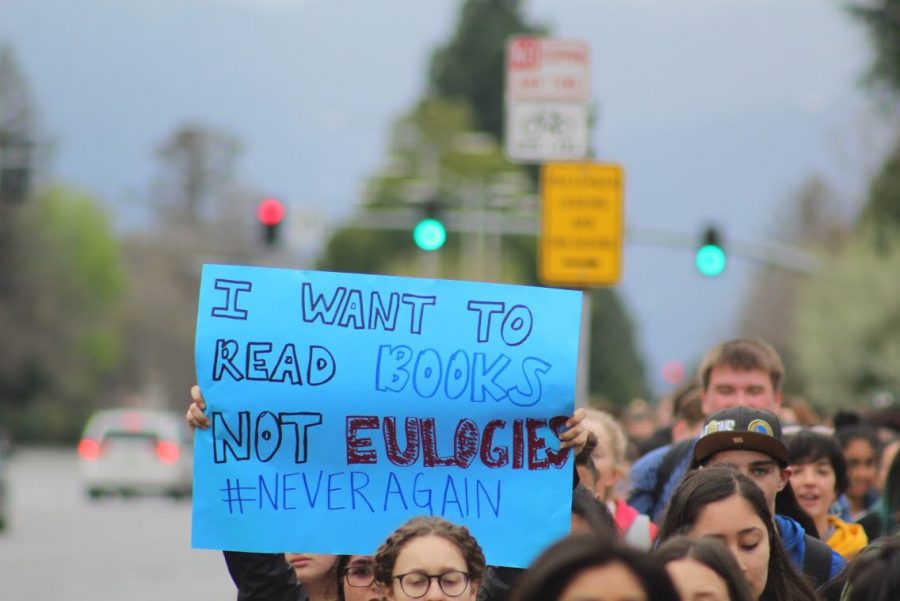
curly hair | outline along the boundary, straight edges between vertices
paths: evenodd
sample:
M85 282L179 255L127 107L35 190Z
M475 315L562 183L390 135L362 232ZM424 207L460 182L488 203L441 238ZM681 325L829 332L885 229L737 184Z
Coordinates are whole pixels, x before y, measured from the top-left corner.
M435 516L418 516L411 519L396 529L378 549L375 555L375 578L387 587L391 585L393 578L393 569L400 551L413 539L430 535L440 536L452 543L459 549L466 562L470 581L480 582L486 569L486 561L481 546L465 526L457 525L443 518Z

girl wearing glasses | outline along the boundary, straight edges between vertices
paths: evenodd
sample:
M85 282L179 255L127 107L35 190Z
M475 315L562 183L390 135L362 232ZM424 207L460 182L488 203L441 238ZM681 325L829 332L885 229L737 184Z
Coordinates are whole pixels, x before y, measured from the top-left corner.
M417 517L410 520L393 532L379 548L375 557L375 576L384 587L386 598L390 601L407 601L411 599L421 599L425 601L443 601L451 599L462 601L475 601L485 569L485 558L480 545L465 527L456 525L440 517Z
M338 583L338 601L384 601L383 587L375 580L374 561L373 556L353 555L340 555L337 563Z

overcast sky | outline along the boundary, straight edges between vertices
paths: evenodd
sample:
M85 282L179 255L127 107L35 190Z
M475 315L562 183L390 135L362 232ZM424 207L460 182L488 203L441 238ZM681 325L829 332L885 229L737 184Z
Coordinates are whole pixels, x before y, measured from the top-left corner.
M89 189L114 207L145 193L155 173L153 150L181 123L197 119L236 133L247 146L240 165L241 178L297 207L316 207L335 220L353 210L363 179L382 165L389 127L422 93L429 52L453 32L459 1L445 0L0 0L0 40L13 46L40 109L42 130L58 144L51 171L60 179ZM660 228L691 235L711 220L721 225L730 239L753 240L769 236L795 190L812 174L822 174L840 191L849 212L859 203L867 176L877 165L887 136L858 84L870 56L864 32L834 0L534 0L526 3L528 13L552 26L555 36L583 39L591 44L593 92L599 118L592 140L600 159L621 163L627 172L626 217L631 228ZM723 278L705 281L693 272L691 252L628 244L621 289L636 324L652 382L663 392L658 370L669 359L692 363L709 344L735 334L741 300L757 267L734 260Z

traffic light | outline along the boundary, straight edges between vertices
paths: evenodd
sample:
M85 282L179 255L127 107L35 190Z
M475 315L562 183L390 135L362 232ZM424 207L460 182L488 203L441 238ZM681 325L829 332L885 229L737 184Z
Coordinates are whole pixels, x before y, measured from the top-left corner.
M278 242L279 232L280 226L285 216L285 208L282 202L276 198L268 197L261 200L257 208L257 218L263 228L263 238L267 246L272 247Z
M414 241L419 248L426 251L435 251L441 248L444 244L446 240L446 229L442 221L443 204L437 199L429 199L424 202L423 207L423 217L416 225L413 231L413 237Z
M720 234L716 227L710 226L705 229L702 235L695 257L695 265L700 274L707 277L715 277L721 275L725 268L727 263L727 256L723 246Z

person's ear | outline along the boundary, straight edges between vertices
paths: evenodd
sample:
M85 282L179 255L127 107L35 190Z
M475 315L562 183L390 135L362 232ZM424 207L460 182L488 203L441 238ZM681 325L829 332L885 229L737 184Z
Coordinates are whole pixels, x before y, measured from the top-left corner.
M628 470L619 464L614 464L612 470L612 481L611 485L616 485L623 478L627 476Z
M779 390L774 393L774 398L775 408L779 408L783 406L782 403L783 397L782 392Z
M677 419L672 425L672 434L673 440L681 440L688 437L689 429L687 422L683 419Z
M790 478L793 472L790 466L781 469L780 474L781 476L781 480L779 484L778 491L779 492L784 489L787 484L790 480Z

